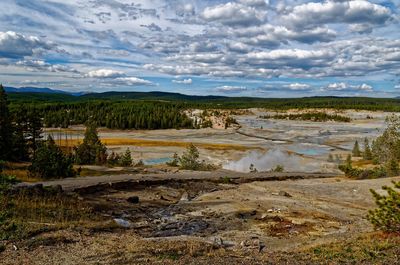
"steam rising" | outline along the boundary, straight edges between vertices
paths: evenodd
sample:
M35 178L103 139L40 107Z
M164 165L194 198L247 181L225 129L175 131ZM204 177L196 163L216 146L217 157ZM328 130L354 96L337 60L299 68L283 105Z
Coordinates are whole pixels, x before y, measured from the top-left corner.
M224 170L225 169L241 172L249 172L249 168L252 163L258 171L267 171L274 168L278 165L284 165L285 171L298 172L316 172L321 171L321 165L318 163L307 162L305 159L297 155L291 155L279 149L275 149L269 151L265 153L256 152L256 151L251 152L246 156L237 161L230 161L223 166Z

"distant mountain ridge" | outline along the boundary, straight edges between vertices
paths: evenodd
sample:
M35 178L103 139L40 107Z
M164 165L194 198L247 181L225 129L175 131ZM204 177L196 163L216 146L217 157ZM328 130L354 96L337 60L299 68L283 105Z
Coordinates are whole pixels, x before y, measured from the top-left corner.
M90 93L84 92L70 92L48 88L32 87L22 87L18 88L14 87L4 87L7 93L11 93L20 94L19 98L24 97L22 96L37 98L45 98L47 97L60 99L63 94L70 100L70 96L74 96L78 99L114 99L118 100L131 99L152 100L156 99L161 100L186 100L190 101L195 100L217 100L227 98L229 98L224 96L204 95L206 96L187 95L178 93L157 91L145 92L120 92L116 91L100 92L98 93L94 92Z
M78 96L86 94L85 92L68 92L66 91L53 89L44 87L45 88L37 87L18 87L20 88L12 87L4 87L5 91L8 93L35 93L54 94L66 94L71 95Z

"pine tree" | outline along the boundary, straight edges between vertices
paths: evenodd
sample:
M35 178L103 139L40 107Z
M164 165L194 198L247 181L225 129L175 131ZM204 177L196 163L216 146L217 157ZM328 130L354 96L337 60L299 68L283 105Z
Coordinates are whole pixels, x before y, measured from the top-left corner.
M386 163L385 168L389 176L397 176L399 173L399 162L394 157L387 162Z
M91 165L95 164L100 165L107 163L107 150L104 144L102 144L98 136L97 127L93 124L89 124L86 128L84 139L82 144L78 145L75 149L76 163L82 165Z
M181 169L196 170L201 166L201 164L198 159L199 159L199 152L197 148L197 147L192 144L190 144L187 148L186 152L179 158L180 166Z
M368 139L366 137L364 140L364 146L363 159L366 160L372 160L372 154Z
M356 141L353 148L352 153L353 156L356 157L360 157L361 155L360 149L359 146L357 139Z
M56 145L52 137L50 135L47 140L47 141L40 143L33 157L31 166L29 168L29 174L32 176L41 178L45 179L71 177L75 175L75 171L73 169L72 159L64 155L60 148Z
M0 83L0 160L12 160L12 147L13 131L11 118L8 107L8 102L6 93L2 85Z
M122 166L126 167L131 166L133 161L132 160L131 153L129 148L127 148L126 152L124 154L121 158L121 163L120 161L121 166Z
M43 123L41 118L37 110L35 109L29 109L27 115L27 127L26 138L28 142L28 146L32 151L34 155L38 145L38 141L40 141L42 137L43 129Z
M400 232L400 192L395 189L400 189L400 182L393 182L394 188L386 186L381 188L386 191L388 195L381 195L372 189L370 190L373 195L375 199L375 203L377 204L378 208L374 210L369 211L368 220L373 224L376 229L385 231L390 232Z

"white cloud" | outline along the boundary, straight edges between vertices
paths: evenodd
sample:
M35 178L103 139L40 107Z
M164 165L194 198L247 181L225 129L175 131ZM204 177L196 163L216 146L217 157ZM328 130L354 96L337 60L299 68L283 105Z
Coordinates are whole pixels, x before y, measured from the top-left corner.
M182 84L184 84L189 85L193 83L192 79L188 78L189 79L177 80L172 80L173 83Z
M27 70L32 71L38 71L57 72L63 72L80 73L77 70L67 65L55 64L51 64L46 62L42 60L23 60L16 62L16 65L25 67Z
M360 85L350 85L346 83L342 82L338 82L340 83L333 83L329 84L324 88L321 90L326 91L358 91L371 92L373 91L373 87L369 85L364 83Z
M132 86L138 86L142 85L146 86L155 85L150 81L135 77L119 77L115 79L114 78L113 82L116 83L124 84Z
M242 92L247 90L248 89L244 86L233 86L225 85L216 88L216 91L224 93L237 93Z
M305 69L316 66L325 66L335 56L332 52L328 50L312 50L290 49L276 49L278 50L267 51L251 52L247 54L244 61L252 65L262 65L269 68L274 68L280 66L284 66Z
M326 88L326 90L332 90L339 91L348 89L348 85L346 83L342 82L340 83L333 83L329 84Z
M373 87L364 83L365 84L360 85L358 88L358 89L366 91L373 91Z
M33 36L26 36L22 34L11 31L5 32L0 32L0 57L9 58L19 58L27 56L31 56L35 54L39 54L45 50L50 50L55 48L55 45L49 42L44 41L37 37Z
M260 7L264 7L268 5L269 4L269 0L240 0L238 1L246 5L251 6Z
M237 3L231 2L226 3L211 7L206 7L202 13L202 17L207 21L214 21L219 22L226 25L237 26L246 26L254 24L259 24L265 20L266 15L265 11L257 9L257 8Z
M363 0L338 1L329 0L319 3L314 3L316 2L302 4L294 7L292 12L282 18L290 25L299 28L310 28L319 25L329 23L347 23L352 24L357 23L384 24L391 16L391 10L385 7Z
M291 90L306 90L310 88L311 86L307 84L299 83L291 83L293 84L284 85L285 88L289 88Z
M87 73L86 76L92 78L114 78L121 77L125 76L125 73L121 71L119 71L108 69L97 69L99 70L94 70Z

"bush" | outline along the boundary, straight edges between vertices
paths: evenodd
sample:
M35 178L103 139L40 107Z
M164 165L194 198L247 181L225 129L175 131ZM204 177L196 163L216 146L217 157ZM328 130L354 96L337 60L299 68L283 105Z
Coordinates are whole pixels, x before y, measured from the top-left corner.
M400 182L393 182L394 188L386 186L381 187L387 192L387 195L382 195L378 194L375 190L370 190L373 195L375 199L375 202L378 208L374 210L370 210L367 217L370 222L374 225L375 229L382 230L388 232L400 232L400 192L394 189L400 189Z
M4 191L5 191L13 185L19 182L16 178L15 176L10 176L3 174L4 162L2 161L0 161L0 197Z
M271 172L278 172L279 173L284 172L284 167L281 165L277 165L276 167L271 170Z
M145 165L143 161L144 160L139 160L135 165L135 167L144 167Z
M108 156L107 160L107 164L110 166L118 166L120 164L121 156L117 153L113 152Z
M346 160L346 163L338 166L339 170L340 170L345 173L346 176L351 178L358 179L368 179L381 178L391 176L392 173L385 168L387 167L379 166L372 169L365 169L355 168L352 166L351 155L349 155Z

